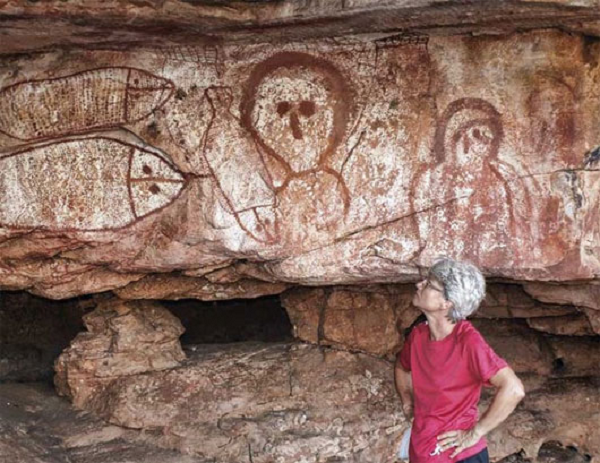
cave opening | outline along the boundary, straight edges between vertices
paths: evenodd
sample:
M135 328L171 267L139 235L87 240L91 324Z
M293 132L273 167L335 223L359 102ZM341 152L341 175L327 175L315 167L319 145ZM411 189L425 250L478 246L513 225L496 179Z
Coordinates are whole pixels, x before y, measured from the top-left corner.
M82 319L83 315L94 308L95 304L91 296L85 296L63 300L53 300L36 296L24 291L0 291L0 382L10 382L51 381L54 373L53 366L54 361L84 327Z
M54 374L54 362L79 333L86 331L83 321L83 316L93 311L101 300L109 300L112 296L108 293L62 300L53 300L36 296L24 291L2 291L0 295L0 382L33 382L38 381L51 382ZM204 301L193 299L155 301L179 319L185 330L180 340L184 350L190 345L253 342L272 343L293 341L292 325L278 295L248 299L238 299L215 301Z
M396 285L293 287L280 294L248 299L205 301L194 299L170 300L122 300L110 292L57 301L21 292L0 292L0 412L8 426L30 426L32 415L15 416L12 407L39 409L35 419L50 420L59 415L57 424L35 438L44 442L57 436L68 421L72 426L64 431L65 443L77 433L78 418L73 418L76 408L90 409L96 414L95 429L103 433L109 422L140 429L155 426L152 415L141 411L182 407L178 414L192 430L200 415L249 406L220 427L247 426L247 414L258 413L265 430L281 417L275 407L291 408L284 414L295 433L306 420L316 420L317 408L325 411L324 422L330 422L337 409L328 407L332 396L339 397L337 387L346 387L348 400L363 386L369 391L380 390L379 378L389 377L395 352L402 344L402 332L420 315L411 302L415 290L412 284ZM599 388L597 366L600 338L594 333L585 312L576 306L546 304L528 295L518 283L489 282L487 299L470 321L524 381L528 396L512 417L511 426L544 426L549 429L564 416L581 416L586 423L593 419ZM592 457L585 444L576 452L569 440L557 435L558 446L544 445L536 459L541 462L585 463ZM518 452L526 447L520 442L507 441L501 452L513 452L504 462L528 462L536 443L527 441L527 457ZM390 383L385 383L388 403L396 403L396 394ZM367 416L371 420L391 419L386 405L379 415ZM489 404L493 396L491 388L482 391L482 404ZM359 394L352 406L364 407L364 398ZM348 380L330 385L331 375ZM299 412L295 407L299 396L305 405ZM560 411L550 408L560 402Z
M204 301L193 299L187 299L175 301L160 301L166 308L181 321L185 331L180 339L183 346L198 344L223 344L245 342L284 342L293 340L292 327L288 314L283 307L279 295L261 297L254 299L237 299L217 301Z

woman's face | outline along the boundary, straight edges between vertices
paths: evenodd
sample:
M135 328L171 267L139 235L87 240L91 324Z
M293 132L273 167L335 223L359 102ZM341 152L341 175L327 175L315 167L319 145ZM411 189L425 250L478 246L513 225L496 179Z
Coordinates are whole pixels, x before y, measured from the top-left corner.
M417 284L417 291L413 299L413 305L418 308L424 311L432 311L441 309L446 301L444 293L443 285L433 277L430 276Z

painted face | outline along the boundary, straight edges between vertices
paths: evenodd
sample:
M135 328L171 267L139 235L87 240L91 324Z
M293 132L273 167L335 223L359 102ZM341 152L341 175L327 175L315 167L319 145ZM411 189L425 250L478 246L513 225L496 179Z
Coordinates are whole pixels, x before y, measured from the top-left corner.
M258 86L255 105L251 116L256 131L262 142L285 160L296 173L317 167L319 158L330 146L333 137L335 109L333 96L325 77L317 71L303 66L281 68L266 76Z
M430 310L438 309L446 299L445 300L443 285L438 281L431 277L428 278L417 283L417 291L413 299L413 305L419 309Z
M491 104L484 100L477 98L466 98L453 101L445 110L438 123L435 138L435 151L439 161L467 167L473 172L473 168L480 167L486 162L498 156L498 152L503 136L502 116Z
M469 165L478 164L486 159L490 156L497 156L494 152L494 146L496 135L494 128L487 119L475 119L466 122L460 125L453 134L453 138L450 142L453 148L450 152L453 156L457 165Z

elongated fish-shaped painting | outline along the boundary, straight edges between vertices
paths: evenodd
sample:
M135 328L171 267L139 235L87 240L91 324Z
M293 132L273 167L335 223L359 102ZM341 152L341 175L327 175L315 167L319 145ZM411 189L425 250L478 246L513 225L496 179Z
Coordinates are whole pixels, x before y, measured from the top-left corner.
M186 179L161 155L115 139L100 136L47 143L12 153L0 159L0 227L12 229L44 229L58 231L72 230L91 231L113 230L128 226L146 216L162 209L170 204L180 195L186 184Z
M173 95L174 85L171 81L139 69L123 67L110 67L90 70L67 76L51 79L36 80L14 84L0 90L0 132L13 138L24 141L32 141L78 134L104 128L111 128L142 120L164 105Z

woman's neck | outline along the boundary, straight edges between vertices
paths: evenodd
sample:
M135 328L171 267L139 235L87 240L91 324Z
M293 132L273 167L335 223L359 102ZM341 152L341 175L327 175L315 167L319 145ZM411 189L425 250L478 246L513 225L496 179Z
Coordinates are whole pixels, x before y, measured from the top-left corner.
M444 339L452 333L456 324L452 322L447 318L446 314L426 314L427 319L430 332L430 340L435 341L440 341Z

